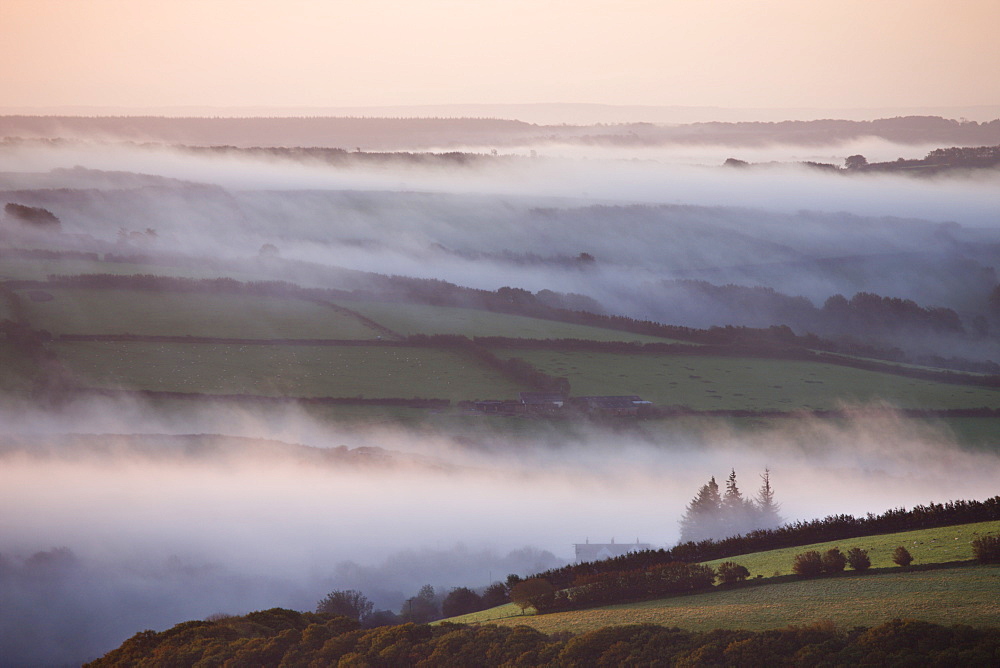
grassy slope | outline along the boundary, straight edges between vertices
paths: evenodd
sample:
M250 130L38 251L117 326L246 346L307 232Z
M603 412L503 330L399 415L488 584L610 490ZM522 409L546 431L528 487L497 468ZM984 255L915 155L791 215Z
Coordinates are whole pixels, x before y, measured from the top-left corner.
M1000 407L1000 389L946 384L814 362L743 358L600 353L594 352L502 349L495 351L500 357L522 357L548 374L568 377L575 395L607 395L638 394L660 406L681 405L700 410L723 409L767 410L832 409L841 404L885 400L904 408Z
M275 346L166 343L87 343L58 343L53 346L60 360L92 385L179 392L244 393L276 396L391 397L430 397L457 400L498 395L513 396L522 389L492 370L459 353L445 350L364 346Z
M323 305L301 300L233 295L193 293L160 293L133 290L53 289L44 291L56 298L50 301L34 302L21 291L32 327L48 330L54 334L119 334L126 333L148 335L257 338L374 339L380 334L356 318L344 315Z
M615 330L466 308L412 304L352 301L338 301L338 303L404 335L419 334L456 334L468 336L496 336L518 338L547 339L570 338L599 341L623 341L688 343Z
M707 562L708 565L715 566L724 561L733 561L747 567L753 576L760 574L766 576L792 574L791 566L795 555L810 550L825 551L837 546L845 554L852 546L867 549L874 568L894 566L890 555L897 546L904 545L914 558L914 564L928 564L973 559L971 543L976 537L986 534L1000 534L1000 521L985 522L857 538L840 541L822 543L755 553Z
M916 618L943 624L1000 625L1000 605L997 594L1000 590L1000 567L972 566L951 569L862 575L846 573L840 577L795 581L565 613L500 619L490 622L508 625L525 624L547 633L562 631L584 632L611 625L650 623L696 630L731 628L758 630L783 627L791 624L806 625L822 620L832 620L838 627L872 626L897 618Z
M511 604L448 620L458 622L524 623L548 633L560 630L587 631L613 624L653 623L698 630L721 628L764 629L831 619L841 626L874 625L895 617L917 617L941 623L1000 623L1000 567L965 567L943 570L857 574L847 571L843 576L804 581L754 582L759 586L687 596L539 616L521 616L519 608ZM889 554L897 545L904 545L914 557L914 564L936 564L973 558L970 542L979 535L1000 533L1000 520L859 538L749 554L705 563L715 566L726 560L745 565L754 574L781 575L790 573L794 555L811 549L822 551L838 546L843 552L856 546L868 549L874 568L894 567Z

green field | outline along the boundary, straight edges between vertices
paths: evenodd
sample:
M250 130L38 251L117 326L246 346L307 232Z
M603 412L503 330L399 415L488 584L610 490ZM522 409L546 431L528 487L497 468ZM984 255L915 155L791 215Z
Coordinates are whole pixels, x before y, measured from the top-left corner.
M874 625L897 616L913 616L941 623L979 623L975 615L992 615L990 624L1000 622L1000 567L966 567L914 572L897 572L890 555L897 546L904 545L914 558L914 565L946 563L973 559L971 543L977 536L1000 534L1000 520L841 540L749 554L704 562L712 567L729 560L749 568L752 579L761 574L765 580L752 580L754 587L734 590L719 589L709 593L540 616L525 616L512 604L450 619L461 623L494 622L513 617L547 633L560 630L585 631L611 624L654 623L703 631L716 627L760 629L832 619L839 625ZM801 581L767 582L768 577L790 575L794 555L810 550L825 551L837 546L844 554L853 546L868 550L873 568L893 568L892 572L857 574L849 570L842 576ZM909 614L902 613L908 606L914 611ZM886 600L884 610L878 601Z
M688 343L615 330L466 308L399 303L339 300L338 304L357 312L402 335L425 334L453 334L469 336L492 336L516 338L545 339L567 338L598 341L623 341Z
M795 625L808 625L828 619L841 628L877 625L895 618L914 618L942 624L966 624L980 626L1000 625L1000 568L983 565L939 570L860 574L848 573L838 577L791 581L666 599L554 614L499 617L488 622L510 626L524 624L548 634L559 631L584 632L612 625L649 623L700 631L722 628L760 630ZM499 613L514 613L513 606L492 609Z
M515 396L521 389L492 369L483 366L458 352L404 347L239 345L186 343L104 342L62 342L53 345L59 359L89 385L176 392L243 393L273 396L300 396L434 398L458 400L491 396Z
M55 334L128 334L270 339L275 338L310 339L375 339L380 333L366 325L360 320L323 305L303 300L269 297L202 293L158 292L122 289L91 289L62 288L43 290L54 298L50 301L32 301L29 290L20 291L31 325L37 329L46 329Z
M893 567L891 555L896 546L904 545L914 558L914 564L931 564L974 559L971 543L978 536L990 534L1000 534L1000 521L985 522L849 539L755 553L706 562L713 567L724 561L733 561L747 567L751 572L751 576L762 575L766 577L791 574L794 555L810 550L825 551L837 546L845 555L850 548L857 547L867 550L874 568Z
M502 349L493 351L502 358L521 357L550 375L568 377L574 395L639 395L659 406L681 405L698 410L765 410L834 409L845 403L862 403L883 400L902 408L931 408L1000 407L1000 389L940 383L816 362L728 357L600 353L601 352Z

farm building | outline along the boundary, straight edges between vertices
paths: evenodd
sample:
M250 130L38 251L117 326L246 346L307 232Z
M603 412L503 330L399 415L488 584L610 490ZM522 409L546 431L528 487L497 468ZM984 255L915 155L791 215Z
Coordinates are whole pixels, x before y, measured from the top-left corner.
M589 543L589 539L583 544L574 544L577 563L591 561L597 561L624 555L628 553L652 549L651 544L641 543L637 539L635 543L615 543L613 538L609 544Z
M566 400L565 395L554 393L520 392L518 400L486 400L473 402L473 406L476 410L489 414L539 414L557 412L564 404Z

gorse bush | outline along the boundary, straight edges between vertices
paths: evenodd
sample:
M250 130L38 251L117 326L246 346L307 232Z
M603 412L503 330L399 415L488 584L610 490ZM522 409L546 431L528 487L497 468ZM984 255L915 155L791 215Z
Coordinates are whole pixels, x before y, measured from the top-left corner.
M797 555L794 558L792 569L794 573L806 577L815 577L823 573L823 559L818 551L808 551Z
M1000 563L1000 536L993 535L991 536L982 536L973 540L972 545L974 556L981 563Z
M824 573L835 573L843 571L847 562L846 558L838 548L832 548L822 555L822 565Z
M908 567L913 562L913 557L905 547L901 546L894 549L892 557L893 562L904 568Z
M867 570L871 565L870 559L866 550L858 547L853 547L848 552L846 556L847 562L853 570L861 572Z
M718 566L716 570L718 579L723 583L729 583L743 581L750 575L749 570L744 566L731 562L724 562Z

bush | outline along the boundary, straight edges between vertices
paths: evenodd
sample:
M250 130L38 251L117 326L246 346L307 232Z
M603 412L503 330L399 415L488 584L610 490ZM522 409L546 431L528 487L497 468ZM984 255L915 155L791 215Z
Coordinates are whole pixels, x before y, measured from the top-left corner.
M870 559L866 550L858 547L853 547L848 552L846 558L848 563L853 570L861 572L867 570L871 565Z
M1000 563L1000 536L981 536L972 541L973 552L976 559L981 563Z
M731 562L724 562L717 567L717 572L719 580L723 583L729 583L743 581L750 575L748 569L741 565Z
M912 563L913 559L912 555L908 551L905 547L899 546L894 551L892 557L893 562L904 568L908 567Z
M529 607L533 607L537 610L545 607L554 600L555 589L549 582L541 578L533 578L519 582L510 589L510 600L524 611Z
M804 577L814 577L823 573L823 561L819 552L815 551L808 551L795 556L792 568L793 572Z
M845 557L838 548L832 548L825 553L822 557L822 568L824 573L837 573L843 571L847 561Z

